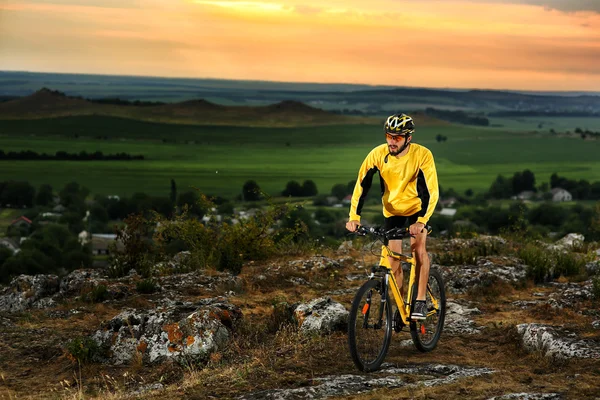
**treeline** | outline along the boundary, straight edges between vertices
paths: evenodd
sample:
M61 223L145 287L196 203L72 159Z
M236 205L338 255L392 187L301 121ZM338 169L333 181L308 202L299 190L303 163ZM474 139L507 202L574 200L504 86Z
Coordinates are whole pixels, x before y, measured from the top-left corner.
M91 153L84 151L77 153L69 153L65 151L57 151L53 156L45 153L40 154L31 150L23 150L18 152L10 151L6 153L0 149L0 160L49 160L72 161L102 161L123 160L127 161L134 160L143 160L146 158L142 155L131 155L125 152L113 154L104 154L100 151L96 151Z
M541 192L543 197L547 199L552 199L551 189L560 188L569 192L574 200L600 200L600 181L591 183L586 180L574 180L559 176L555 173L551 175L549 185L546 181L537 187L534 173L529 170L517 172L511 177L505 177L500 174L492 184L487 194L489 198L502 199L510 198L516 196L525 191L537 192Z
M130 101L122 99L117 97L115 98L88 99L87 100L93 103L103 104L107 104L123 106L156 106L168 104L164 102L141 101L139 100Z
M52 90L47 88L43 88L39 91L45 91L50 93L54 95L66 97L88 101L93 103L102 104L106 104L128 106L153 106L164 105L168 103L162 102L142 101L138 100L130 101L118 98L119 97L111 98L101 98L97 99L85 98L82 96L70 96L63 92L58 90ZM7 100L14 99L7 96ZM2 97L0 97L1 102Z
M600 221L600 204L593 207L577 204L568 207L552 202L544 202L537 204L526 204L519 202L514 202L507 208L499 206L477 205L469 205L460 207L454 217L448 217L435 213L429 222L437 233L445 232L453 236L457 233L475 232L489 234L497 234L513 230L522 234L526 233L530 236L542 238L553 234L557 237L561 237L566 234L575 232L583 234L586 239L591 241L600 239L600 230L597 225Z
M517 110L511 110L507 111L497 111L488 113L488 116L493 117L595 117L600 115L600 113L596 111L551 111L529 110L525 110L521 111Z
M489 126L490 122L486 117L478 115L470 115L463 111L457 110L456 111L436 109L429 107L425 109L425 114L442 120L464 124L468 125L485 126Z

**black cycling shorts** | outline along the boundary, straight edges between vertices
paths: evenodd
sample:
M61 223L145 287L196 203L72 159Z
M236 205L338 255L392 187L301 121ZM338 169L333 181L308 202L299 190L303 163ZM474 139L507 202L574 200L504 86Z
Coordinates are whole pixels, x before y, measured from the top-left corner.
M384 227L386 231L395 228L402 228L407 227L417 222L419 217L418 212L410 216L394 216L387 218L385 218Z

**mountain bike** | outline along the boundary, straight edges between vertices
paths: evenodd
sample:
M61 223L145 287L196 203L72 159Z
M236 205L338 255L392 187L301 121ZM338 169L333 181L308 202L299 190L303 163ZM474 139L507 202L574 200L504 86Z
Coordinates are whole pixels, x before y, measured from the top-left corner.
M446 308L446 298L443 279L439 271L431 268L426 292L427 315L425 320L410 320L410 312L417 295L416 278L416 261L414 255L409 256L392 251L387 244L389 240L396 240L411 236L407 228L396 228L386 231L383 228L360 226L356 233L363 236L369 235L382 242L380 265L373 267L369 276L369 280L360 287L352 303L348 324L348 340L350 353L355 364L361 371L369 372L377 370L385 359L392 338L392 329L398 334L405 326L409 326L413 343L419 351L428 352L435 348L440 338L444 324ZM405 289L406 297L401 297L401 292L388 260L388 256L410 265L410 271ZM390 291L391 291L396 307L390 302Z

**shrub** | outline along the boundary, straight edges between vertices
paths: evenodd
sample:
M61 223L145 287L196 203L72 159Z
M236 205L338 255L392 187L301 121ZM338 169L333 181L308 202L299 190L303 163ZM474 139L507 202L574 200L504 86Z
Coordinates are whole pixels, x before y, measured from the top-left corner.
M110 277L121 277L126 275L131 269L135 269L141 276L148 277L151 275L151 269L156 257L151 237L154 221L146 219L142 214L132 214L125 219L125 227L117 232L116 240L109 247L110 252L108 273ZM123 249L119 249L117 245L118 241L123 244Z
M155 282L151 279L147 279L137 282L136 287L137 292L138 292L142 294L150 294L155 293L158 289L158 288Z
M442 265L454 265L475 264L478 257L484 257L502 254L505 250L505 246L502 242L495 240L486 241L480 240L472 240L467 246L454 250L441 251L435 254L435 261Z
M527 276L538 283L558 278L560 276L574 276L584 273L587 257L583 254L552 250L530 243L518 250L518 255L527 266Z
M83 298L87 301L94 303L98 303L106 300L109 298L109 294L106 286L104 285L98 285L93 288L90 292L83 296Z
M190 251L190 268L200 268L215 267L220 270L228 270L234 273L239 273L245 261L265 259L279 253L285 252L294 241L299 242L299 238L306 237L307 226L300 224L294 224L290 227L286 219L291 213L292 207L287 205L271 205L263 210L259 210L251 217L240 221L236 224L223 223L219 225L210 222L206 224L194 218L189 218L185 210L180 214L168 219L157 214L153 222L157 227L154 232L153 238L156 252L154 261L164 261L169 255L168 249L173 241L179 241L181 245ZM280 223L282 219L285 223Z
M74 339L67 343L66 347L67 355L72 361L76 361L81 363L85 363L93 361L97 357L102 355L101 350L96 341L91 338L87 337L79 337Z

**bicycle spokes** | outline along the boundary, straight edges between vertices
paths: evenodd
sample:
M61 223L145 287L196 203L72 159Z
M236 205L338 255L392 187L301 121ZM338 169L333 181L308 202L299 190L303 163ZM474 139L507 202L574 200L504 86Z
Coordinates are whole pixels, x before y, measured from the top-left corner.
M389 301L382 301L381 281L371 280L363 285L354 299L349 318L349 346L355 364L363 371L371 371L379 367L388 349L391 336L392 318Z

